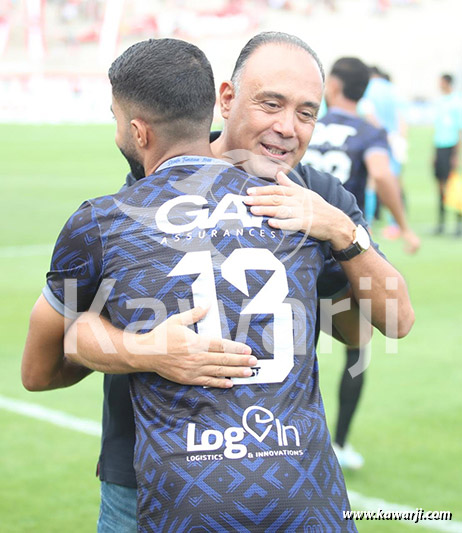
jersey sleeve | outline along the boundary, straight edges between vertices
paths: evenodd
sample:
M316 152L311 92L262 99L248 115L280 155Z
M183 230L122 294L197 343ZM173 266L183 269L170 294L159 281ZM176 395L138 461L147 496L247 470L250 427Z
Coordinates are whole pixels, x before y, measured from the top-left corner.
M78 313L88 310L92 302L100 284L102 276L103 250L99 225L91 203L85 202L69 219L62 230L55 245L51 261L50 270L47 274L46 284L43 290L43 295L51 306L58 312L64 316L74 317Z
M386 130L377 128L370 127L370 133L367 138L367 146L364 153L364 157L366 157L372 153L377 152L386 152L388 155L390 152L390 146L387 135Z
M338 261L337 261L333 257L326 259L323 270L317 280L317 290L318 298L323 299L334 299L339 298L346 294L350 286L345 274Z

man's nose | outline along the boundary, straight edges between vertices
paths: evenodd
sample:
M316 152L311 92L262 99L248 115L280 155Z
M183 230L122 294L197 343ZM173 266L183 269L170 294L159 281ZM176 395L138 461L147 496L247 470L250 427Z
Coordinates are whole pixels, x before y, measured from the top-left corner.
M287 137L287 138L295 136L295 118L293 112L286 110L280 113L279 113L273 125L273 130L283 137Z

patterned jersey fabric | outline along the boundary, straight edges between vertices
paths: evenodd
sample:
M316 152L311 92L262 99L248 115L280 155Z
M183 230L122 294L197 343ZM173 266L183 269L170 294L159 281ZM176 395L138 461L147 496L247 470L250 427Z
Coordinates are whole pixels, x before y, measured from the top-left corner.
M129 391L129 380L127 375L119 375L104 374L104 396L101 450L98 463L98 471L101 480L128 487L136 488L136 478L133 466L133 460L135 437L135 429L134 416ZM298 184L311 190L322 196L327 202L343 211L357 224L367 225L353 195L344 189L339 180L327 174L319 172L313 168L299 164L289 176ZM348 287L348 281L339 264L332 260L325 265L326 275L321 275L318 279L317 288L318 298L334 298L345 293ZM130 173L126 179L125 188L135 184L136 180ZM216 139L219 134L212 134Z
M327 172L338 178L347 190L351 192L356 198L360 209L364 210L365 191L368 174L365 162L367 155L375 151L383 151L389 154L389 147L385 130L379 129L357 116L335 108L330 110L317 124L311 142L302 162L313 166L319 170Z
M316 281L331 254L328 245L298 233L286 233L272 229L265 218L253 216L241 201L247 188L268 183L215 160L178 158L120 193L86 202L68 221L57 242L44 296L57 308L81 311L93 304L95 310L103 312L115 326L138 332L148 331L169 316L199 304L211 307L206 317L198 326L198 332L212 337L223 336L248 343L259 360L251 378L236 379L233 389L218 389L178 385L150 372L130 376L136 427L135 466L138 488L138 528L142 532L243 531L356 531L353 522L344 522L342 512L349 509L342 473L332 450L320 393L314 339L317 298Z

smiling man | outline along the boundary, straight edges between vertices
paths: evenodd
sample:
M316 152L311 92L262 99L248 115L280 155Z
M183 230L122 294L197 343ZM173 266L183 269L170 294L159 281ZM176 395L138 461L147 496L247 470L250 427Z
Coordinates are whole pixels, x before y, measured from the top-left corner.
M226 121L224 132L212 146L213 154L229 160L245 151L247 159L242 165L256 175L269 176L273 182L277 171L297 164L310 139L322 93L323 73L316 56L303 41L286 34L271 33L258 35L245 46L237 62L232 81L223 83L220 89L221 109ZM353 288L356 297L373 298L372 318L377 325L385 330L385 298L392 297L398 300L399 318L397 336L405 335L412 324L413 314L402 277L364 241L362 247L355 243L357 227L363 220L353 199L334 178L300 167L296 167L307 187L303 188L291 182L266 186L261 181L246 200L257 216L259 210L268 212L266 235L270 234L269 228L290 227L307 233L310 243L318 242L328 268L324 270L327 280L320 284L323 274L319 271L317 291L312 282L317 276L315 272L297 285L304 291L311 287L313 296L332 296L347 285L347 279L338 275L343 269L331 265L331 249L341 254L350 249L347 255L350 259L343 268ZM112 515L115 531L130 531L129 526L121 530L122 519L131 513L134 523L134 474L130 459L133 455L133 418L129 419L128 378L106 391L105 414L106 421L102 445L104 467L102 479L110 480L112 496L105 503L120 505L120 509L109 508L102 502L103 515ZM339 518L339 510L347 505L344 493L336 494L343 482L333 458L320 399L316 357L313 351L316 314L310 299L308 331L310 335L306 350L305 370L312 394L302 409L313 410L321 425L322 441L304 443L304 447L317 460L313 480L317 480L325 468L334 469L330 482L317 490L309 506L320 508L332 492L339 496L332 508ZM254 410L234 422L239 431L234 433L214 427L215 443L209 442L197 423L194 427L187 426L185 435L192 451L215 446L220 441L231 454L231 449L242 450L247 443L240 443L243 428L258 441L261 437L253 423L257 418L267 425L259 428L265 435L270 425L277 431L268 438L284 440L284 434L297 444L296 433L276 415L274 419ZM169 379L169 366L163 358L132 357L123 346L120 331L107 323L105 327L117 349L117 354L100 354L93 344L71 356L76 362L97 370L120 372L155 372ZM215 379L230 376L225 363L210 366L209 383L226 389L233 385L229 379ZM145 168L147 163L139 158L138 140L129 137L123 144L124 152ZM369 288L359 287L360 272L372 279ZM384 285L385 276L396 278L396 287L386 291ZM306 525L322 527L318 521L309 519ZM115 442L119 443L124 454L116 454ZM228 273L242 268L238 261ZM302 275L302 271L294 267L293 276ZM252 387L240 388L252 396ZM182 383L190 383L189 379L174 379ZM272 310L270 301L265 304L268 312ZM155 334L149 339L155 345ZM234 128L239 128L239 134L234 135ZM273 245L269 239L265 247ZM145 341L146 335L137 335ZM28 355L34 351L30 345ZM300 76L303 83L296 83Z
M229 150L243 148L262 158L256 158L256 163L252 169L255 175L275 178L277 168L292 169L300 162L313 131L322 96L323 84L323 72L317 56L303 41L288 40L284 43L269 39L266 45L263 39L254 38L254 42L246 47L239 57L230 82L224 82L220 89L220 99L222 115L225 120L224 132L212 146L213 152L222 154Z
M239 55L230 81L222 82L220 89L220 105L225 124L222 134L212 144L212 151L216 156L227 159L242 154L242 149L250 151L255 157L249 156L243 167L250 173L271 178L278 183L250 190L246 201L254 214L270 216L269 225L275 228L301 231L331 245L333 257L337 260L351 287L355 300L366 299L371 300L371 320L373 325L386 335L401 337L408 333L414 321L414 315L403 278L390 263L362 238L365 223L353 196L345 190L337 179L328 174L299 164L312 135L321 101L324 79L324 71L315 53L305 42L294 36L277 32L265 32L256 36L248 42ZM281 178L276 180L277 171L289 171L292 167L295 172L289 177L305 186ZM393 316L387 315L387 298L395 298L397 313ZM361 283L361 278L367 278L367 283ZM387 284L387 278L395 280Z
M113 93L113 111L117 122L116 145L146 170L147 176L118 194L88 200L68 219L57 241L42 297L60 315L87 309L105 293L103 313L118 330L143 331L153 329L155 323L179 312L185 300L197 306L209 302L210 309L198 326L200 334L215 337L228 330L232 340L243 334L258 360L250 376L233 379L234 387L221 389L179 385L153 372L136 372L130 376L130 391L135 414L136 434L134 462L138 492L137 501L137 530L151 533L204 529L249 531L268 530L277 524L287 530L337 528L355 532L354 522L344 522L343 512L350 509L342 475L331 446L318 386L314 327L317 305L317 280L331 255L330 244L300 233L290 234L269 228L267 218L250 214L239 191L267 184L264 178L252 176L211 155L209 133L215 99L212 71L204 55L194 45L171 39L137 42L114 61L109 72ZM306 335L306 350L295 354L294 322L300 322ZM32 320L28 350L35 350L39 340L50 336ZM322 85L320 71L308 61L310 76L316 73L319 99ZM169 91L179 76L187 82ZM158 75L164 64L175 64Z

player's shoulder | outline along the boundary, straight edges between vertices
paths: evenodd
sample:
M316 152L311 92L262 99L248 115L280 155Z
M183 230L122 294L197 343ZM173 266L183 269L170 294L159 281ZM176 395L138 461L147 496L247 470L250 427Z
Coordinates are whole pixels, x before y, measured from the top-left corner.
M81 227L88 227L89 223L93 220L94 216L94 212L91 198L82 202L78 208L70 215L65 226L69 229L73 229Z
M339 138L343 131L338 128L349 128L347 138L347 142L356 145L367 145L371 140L387 138L385 130L374 125L359 115L351 113L338 109L332 109L317 123L310 146L323 144L322 143L331 136Z
M357 130L356 141L362 145L367 146L378 144L388 145L386 130L382 127L375 125L365 118L358 115L351 115L349 119L349 124Z
M373 147L377 145L388 149L389 145L388 140L388 135L386 130L382 127L378 127L364 119L365 124L362 130L362 137L366 145Z
M198 164L179 164L163 168L146 177L139 180L129 187L125 187L115 194L98 198L92 200L93 205L99 210L103 207L106 213L110 211L111 206L116 207L122 204L137 205L146 207L161 204L178 196L188 195L207 197L211 194L214 199L228 193L239 195L245 195L248 187L268 185L268 181L250 174L224 161L216 160L211 164L202 164L199 160Z
M340 115L343 118L344 122L355 127L361 135L365 135L376 134L380 132L385 132L384 128L378 127L363 117L357 114L349 113L342 113L337 111L333 113L332 121L339 120Z
M362 216L354 196L351 192L347 191L338 178L335 177L328 173L319 171L309 165L305 165L299 164L289 176L294 181L300 185L304 186L320 195L326 201L344 212L354 220L359 220L363 225Z
M68 219L64 227L65 231L68 235L68 238L72 238L80 234L89 236L101 232L103 221L112 220L114 213L118 213L118 208L131 193L131 188L127 188L117 193L90 198L82 202L80 206L74 211Z
M320 171L316 169L311 165L299 163L289 175L292 180L300 185L304 186L320 195L328 201L330 196L339 188L344 190L338 178L337 178L326 172Z
M387 132L384 128L376 126L365 119L360 118L363 122L361 129L361 137L365 145L374 145L379 144L388 147L388 137Z

